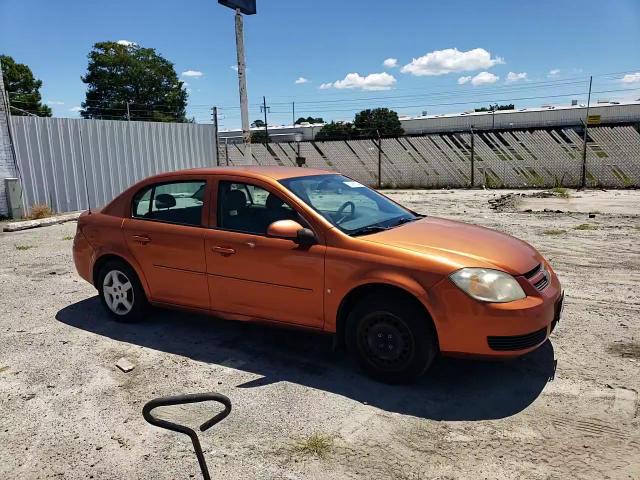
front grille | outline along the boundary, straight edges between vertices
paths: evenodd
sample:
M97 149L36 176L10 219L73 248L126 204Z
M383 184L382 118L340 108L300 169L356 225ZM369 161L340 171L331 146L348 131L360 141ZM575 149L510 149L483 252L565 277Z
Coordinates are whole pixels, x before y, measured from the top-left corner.
M542 267L542 264L538 264L536 267L529 271L525 273L524 274L523 276L528 279L530 279L535 276Z
M536 331L525 335L509 336L491 336L487 337L489 346L492 349L498 351L510 351L527 349L536 345L544 341L547 331L546 327Z
M541 291L549 285L549 279L546 274L543 277L534 284L535 288Z
M536 266L536 267L522 275L531 282L538 291L542 291L548 286L550 282L548 273L544 270L542 262ZM534 281L537 277L541 277L536 280Z

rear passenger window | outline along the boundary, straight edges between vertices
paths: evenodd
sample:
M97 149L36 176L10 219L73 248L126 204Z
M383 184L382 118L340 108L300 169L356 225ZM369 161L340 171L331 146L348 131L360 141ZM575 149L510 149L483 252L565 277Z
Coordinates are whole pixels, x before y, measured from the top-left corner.
M190 182L176 182L153 185L142 190L134 196L132 208L132 216L136 218L186 225L200 226L206 181L192 181Z

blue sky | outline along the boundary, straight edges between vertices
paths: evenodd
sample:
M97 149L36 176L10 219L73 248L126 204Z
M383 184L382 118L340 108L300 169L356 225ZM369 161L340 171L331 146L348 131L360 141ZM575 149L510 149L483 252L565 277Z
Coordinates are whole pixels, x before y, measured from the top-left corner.
M291 123L291 101L297 102L296 113L332 119L352 119L354 112L366 107L391 106L401 114L460 112L495 101L515 103L518 107L569 103L571 97L585 103L588 77L594 74L595 99L640 99L640 0L527 1L469 0L434 2L421 0L385 1L258 0L258 15L244 18L251 120L261 117L258 106L264 94L271 109L270 123ZM112 0L105 2L70 0L0 0L0 51L30 66L43 83L43 99L50 103L56 116L78 116L71 110L83 101L85 88L79 77L86 71L88 52L96 41L125 40L152 47L175 64L177 72L200 72L201 76L183 76L190 90L188 112L199 122L210 122L210 106L221 106L221 127L233 128L240 124L235 63L233 12L212 0L176 1L156 0ZM308 82L295 83L301 76Z

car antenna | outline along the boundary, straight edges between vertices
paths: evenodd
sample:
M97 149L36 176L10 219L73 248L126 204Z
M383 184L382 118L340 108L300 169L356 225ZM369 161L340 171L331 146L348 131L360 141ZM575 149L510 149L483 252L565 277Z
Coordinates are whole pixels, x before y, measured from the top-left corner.
M80 124L79 129L79 136L80 144L81 158L83 170L83 174L85 187L86 197L88 208L88 213L91 214L90 195L89 195L87 178L86 171L86 167L84 153L84 149L82 131L82 124ZM79 121L82 122L82 120Z

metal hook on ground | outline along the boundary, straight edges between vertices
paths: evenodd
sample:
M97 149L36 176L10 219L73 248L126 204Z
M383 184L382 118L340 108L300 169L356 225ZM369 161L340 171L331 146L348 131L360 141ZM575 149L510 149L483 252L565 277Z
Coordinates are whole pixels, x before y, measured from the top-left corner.
M151 412L157 407L195 403L207 401L214 401L224 405L224 410L220 412L205 422L200 425L199 429L203 432L221 421L228 416L231 411L231 402L229 398L221 394L215 393L204 393L200 394L188 394L155 398L145 404L142 411L144 419L149 423L155 426L188 435L192 442L202 473L204 480L209 480L211 479L197 434L194 430L186 426L177 424L154 416Z

